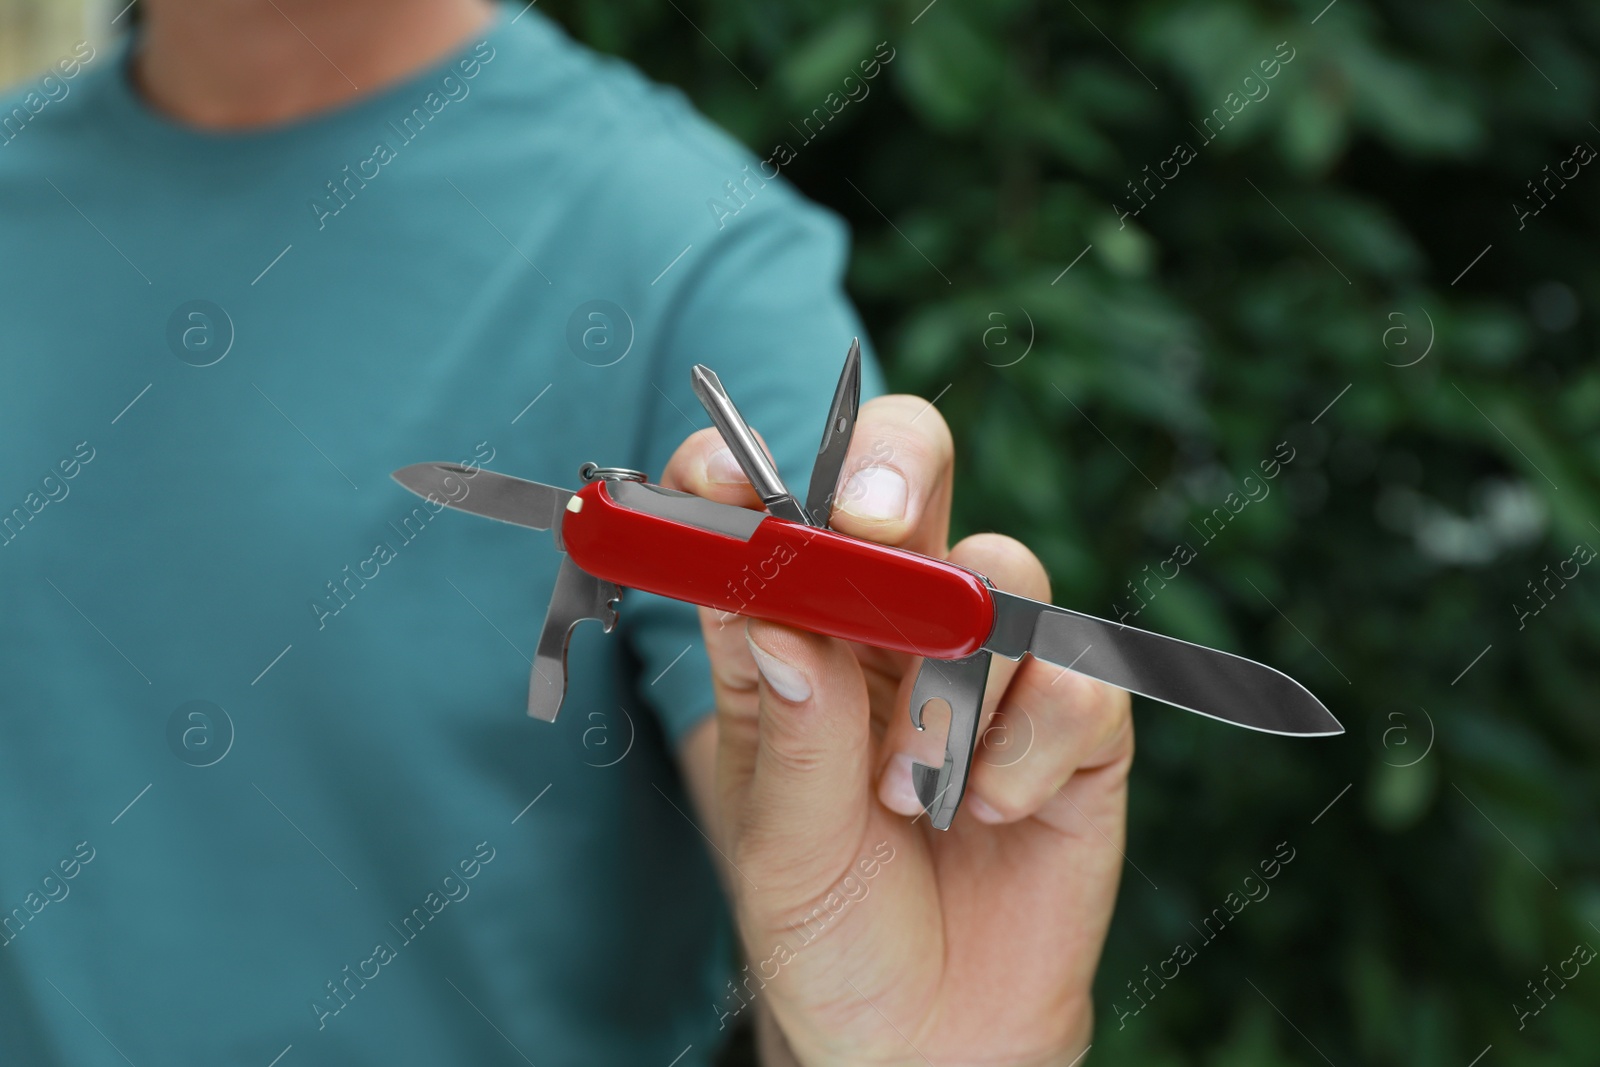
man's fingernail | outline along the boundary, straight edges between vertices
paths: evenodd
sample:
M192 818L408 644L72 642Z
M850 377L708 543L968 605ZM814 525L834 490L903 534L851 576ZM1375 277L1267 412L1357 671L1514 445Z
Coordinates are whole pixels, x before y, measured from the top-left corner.
M907 482L899 472L889 467L869 466L852 474L839 494L839 503L844 510L861 519L878 522L898 521L905 518L908 494Z
M896 754L886 766L879 786L879 800L890 810L904 816L916 816L924 810L916 794L912 777L912 759L904 754Z
M747 480L737 461L731 451L724 447L711 454L706 463L706 475L709 482L724 484L738 484Z
M1005 821L1005 817L997 810L976 795L968 794L965 800L966 807L972 815L984 823L997 824Z
M764 650L752 640L747 629L747 643L758 668L772 690L786 701L799 704L811 696L811 689L808 681L803 673Z

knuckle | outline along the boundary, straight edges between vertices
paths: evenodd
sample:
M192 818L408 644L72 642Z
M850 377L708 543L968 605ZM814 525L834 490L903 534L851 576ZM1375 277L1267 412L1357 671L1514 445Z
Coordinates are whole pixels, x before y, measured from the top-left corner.
M1109 693L1120 692L1093 678L1057 665L1047 664L1044 671L1030 672L1035 685L1042 687L1041 692L1049 697L1051 704L1067 713L1075 716L1100 714L1100 706L1109 699Z
M784 780L813 776L824 773L830 768L827 754L815 747L806 744L792 732L784 738L771 738L774 731L769 721L759 726L771 742L761 749L762 757L769 762L770 768Z
M1127 691L1089 678L1085 693L1085 702L1090 714L1100 728L1103 739L1120 730L1125 722L1131 721L1131 696Z
M712 679L715 688L733 694L753 696L758 692L759 686L757 673L753 663L744 662L732 656L713 654L708 657Z
M1105 750L1124 733L1132 734L1131 695L1124 690L1074 672L1066 672L1052 688L1060 692L1058 707L1076 722L1075 732L1080 736L1083 747L1079 757L1088 759Z
M1111 691L1107 698L1108 706L1104 727L1103 744L1109 744L1126 735L1128 749L1131 753L1133 745L1133 718L1131 714L1131 696L1125 691L1108 687Z
M865 439L882 440L899 455L905 455L910 461L941 470L953 461L954 447L950 429L937 408L921 397L902 394L877 397L863 405L858 420L858 428L865 427L867 432L861 435Z
M1004 534L985 532L966 537L951 553L952 557L988 576L1003 591L1046 601L1051 597L1051 587L1047 571L1036 555L1023 543Z
M996 769L997 773L986 775L977 791L982 799L1009 821L1025 818L1038 810L1053 791L1053 776L1045 766L1043 759L1036 755L1033 759L1025 758L1008 767Z
M1131 697L1128 692L1108 684L1095 681L1091 684L1092 694L1088 699L1089 712L1096 728L1096 739L1101 747L1109 743L1120 733L1131 728Z
M715 711L720 743L735 751L754 752L759 742L759 719L749 701L727 699L717 703Z

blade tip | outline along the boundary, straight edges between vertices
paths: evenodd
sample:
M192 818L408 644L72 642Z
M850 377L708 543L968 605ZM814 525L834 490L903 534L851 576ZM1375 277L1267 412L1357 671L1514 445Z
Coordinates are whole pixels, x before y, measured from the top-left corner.
M390 477L398 484L409 491L420 494L425 491L418 487L426 484L428 475L432 472L436 465L431 463L415 463L397 469L391 472Z
M1302 724L1292 731L1292 735L1312 738L1341 736L1346 733L1345 728L1332 714L1323 709L1322 714L1313 722Z
M1341 723L1330 713L1323 709L1323 713L1316 722L1295 731L1299 736L1310 737L1331 737L1343 735L1347 732Z
M1318 707L1321 713L1321 720L1324 728L1321 736L1337 736L1346 733L1345 728L1326 706L1317 701Z
M479 468L470 468L451 462L434 461L410 464L392 471L390 477L404 487L414 492L424 492L417 486L428 484L441 473L452 474L474 474Z

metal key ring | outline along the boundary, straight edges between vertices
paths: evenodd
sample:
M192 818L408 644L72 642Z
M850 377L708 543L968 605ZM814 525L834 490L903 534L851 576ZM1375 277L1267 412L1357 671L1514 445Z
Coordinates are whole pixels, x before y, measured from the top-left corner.
M630 481L647 482L649 477L644 473L633 469L615 467L601 467L592 462L586 462L579 467L579 476L584 482L600 481Z

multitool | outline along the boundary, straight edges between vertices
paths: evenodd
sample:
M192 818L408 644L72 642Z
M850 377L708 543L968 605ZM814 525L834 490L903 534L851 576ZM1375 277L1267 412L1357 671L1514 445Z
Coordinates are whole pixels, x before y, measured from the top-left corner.
M552 531L561 560L530 678L528 714L554 722L566 692L566 650L575 624L590 618L612 631L623 586L922 658L910 700L911 720L920 731L927 704L942 699L950 710L943 766L912 765L915 790L934 827L947 830L962 799L973 757L990 658L1029 655L1166 704L1261 732L1326 737L1344 729L1308 689L1271 667L1232 654L1003 592L982 575L942 560L848 536L829 527L859 405L860 349L852 343L828 416L804 505L787 490L770 458L710 368L694 367L693 389L765 506L765 512L725 505L649 483L642 472L586 464L579 470L585 485L574 491L451 463L421 463L393 473L404 487L441 504L519 526Z

